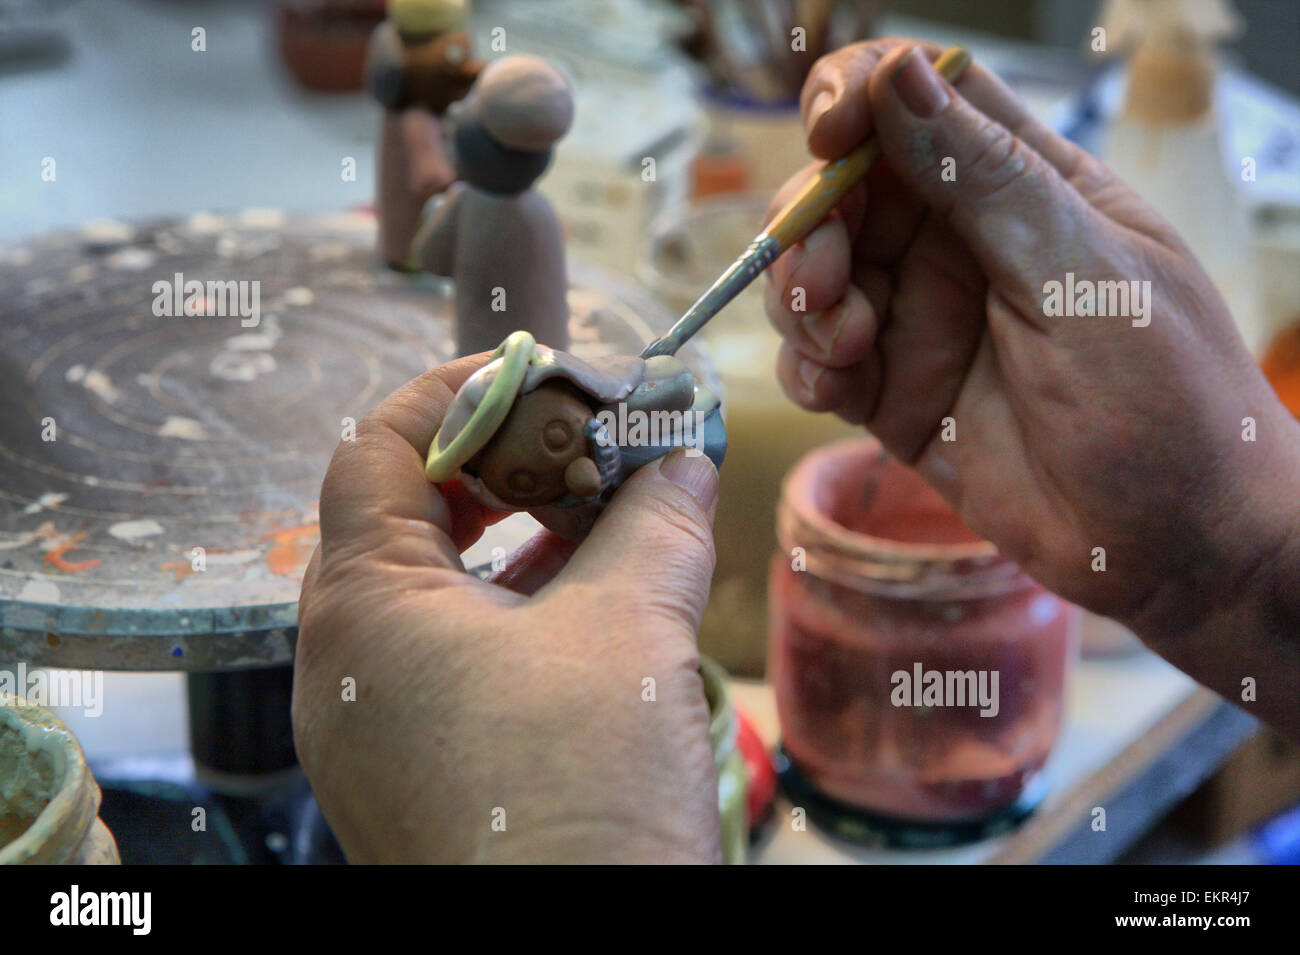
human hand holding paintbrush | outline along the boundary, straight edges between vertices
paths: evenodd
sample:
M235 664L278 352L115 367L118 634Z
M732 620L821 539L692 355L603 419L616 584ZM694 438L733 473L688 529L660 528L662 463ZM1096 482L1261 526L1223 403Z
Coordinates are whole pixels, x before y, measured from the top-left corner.
M1003 84L974 62L955 85L945 82L928 62L938 48L895 39L851 46L820 61L803 90L802 105L811 153L830 161L875 135L885 159L841 201L832 215L770 268L767 313L784 339L777 372L790 398L810 410L831 411L864 426L947 497L967 522L1053 591L1128 626L1174 664L1231 698L1239 695L1242 676L1268 668L1277 686L1256 711L1300 736L1300 644L1293 635L1300 626L1300 428L1276 399L1241 341L1221 296L1173 230L1096 160L1037 121ZM1107 283L1138 283L1126 316L1062 317L1045 303L1051 283ZM818 162L788 182L771 206L779 211L821 171ZM1094 571L1097 547L1105 549L1106 571ZM1246 417L1254 440L1242 440Z

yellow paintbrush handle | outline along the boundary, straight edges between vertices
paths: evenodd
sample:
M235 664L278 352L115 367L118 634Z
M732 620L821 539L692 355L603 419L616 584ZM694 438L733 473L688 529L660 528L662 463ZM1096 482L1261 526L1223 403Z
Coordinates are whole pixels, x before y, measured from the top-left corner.
M878 140L873 136L842 158L826 164L773 219L764 234L776 240L782 252L800 241L818 226L864 176L882 154ZM969 52L959 45L945 51L934 63L935 69L951 83L960 77L970 62Z
M783 252L807 236L866 174L881 155L880 143L872 137L845 156L824 166L774 218L765 231L759 234L746 250L663 336L649 343L641 352L642 358L673 354L745 288ZM945 51L935 62L935 69L950 82L956 82L971 61L969 53L959 45Z

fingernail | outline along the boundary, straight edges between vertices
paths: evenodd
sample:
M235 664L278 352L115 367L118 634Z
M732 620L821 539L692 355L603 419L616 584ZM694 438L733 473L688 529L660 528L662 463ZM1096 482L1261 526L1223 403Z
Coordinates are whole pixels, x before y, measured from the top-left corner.
M907 110L920 118L930 118L938 114L948 105L950 98L941 78L919 47L913 47L893 73L892 84Z
M685 448L680 448L661 459L660 470L667 479L687 491L706 510L711 507L716 497L718 484L716 470L710 459L705 454L688 455Z
M825 366L804 358L799 364L797 372L799 378L807 390L810 397L815 396L815 387L822 374L825 370Z
M835 103L837 98L835 93L831 90L824 90L815 96L808 110L805 121L805 133L810 136L820 120L830 109Z

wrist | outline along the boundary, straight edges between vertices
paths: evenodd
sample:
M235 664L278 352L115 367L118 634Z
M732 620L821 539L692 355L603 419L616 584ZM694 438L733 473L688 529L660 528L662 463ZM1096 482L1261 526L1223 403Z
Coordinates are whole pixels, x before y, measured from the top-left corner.
M1268 467L1253 467L1239 480L1241 494L1227 499L1233 508L1220 508L1222 533L1209 537L1216 545L1191 561L1171 557L1171 564L1179 569L1144 604L1128 623L1151 649L1194 679L1287 734L1300 739L1300 607L1300 426L1288 419L1285 439L1291 449L1268 455Z
M1125 623L1155 649L1185 641L1201 630L1222 628L1228 620L1240 625L1249 620L1300 620L1296 584L1300 579L1300 423L1286 415L1260 425L1269 430L1270 440L1261 439L1259 452L1233 470L1222 491L1188 503L1188 523L1210 525L1199 546L1190 549L1171 545L1163 581ZM1236 457L1231 451L1224 458Z

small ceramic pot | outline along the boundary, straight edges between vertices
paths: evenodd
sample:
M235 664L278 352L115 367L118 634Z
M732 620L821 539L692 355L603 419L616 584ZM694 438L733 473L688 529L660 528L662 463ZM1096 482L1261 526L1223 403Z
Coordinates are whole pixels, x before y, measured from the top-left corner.
M275 11L275 24L281 55L290 73L300 86L310 91L328 93L354 92L363 89L366 52L371 33L384 18L383 0L355 0L348 2L322 0L314 3L280 4Z
M53 714L11 694L0 694L0 864L121 864L113 835L97 816L102 794L87 766L81 747L69 729Z
M712 660L701 658L700 672L711 713L710 740L719 781L719 806L721 819L723 860L725 864L741 864L745 863L748 830L747 807L747 772L743 756L737 745L738 721L730 700L726 684L726 671Z
M858 438L825 446L804 457L784 483L777 524L781 547L772 562L770 671L788 763L782 782L793 796L815 795L818 819L844 838L903 847L953 845L1004 831L1031 811L1045 788L1044 766L1056 742L1064 714L1066 682L1078 635L1078 609L1037 584L991 543L980 538L916 472L889 456L874 438Z

